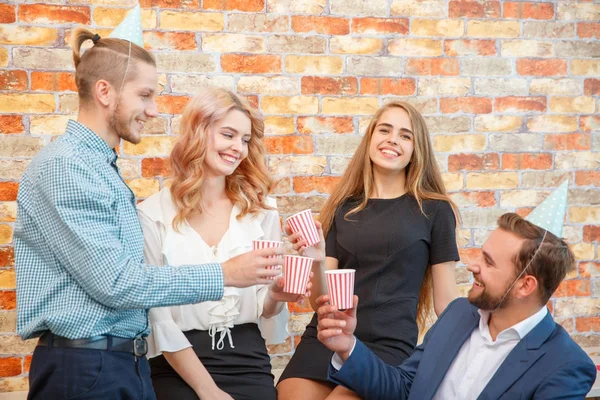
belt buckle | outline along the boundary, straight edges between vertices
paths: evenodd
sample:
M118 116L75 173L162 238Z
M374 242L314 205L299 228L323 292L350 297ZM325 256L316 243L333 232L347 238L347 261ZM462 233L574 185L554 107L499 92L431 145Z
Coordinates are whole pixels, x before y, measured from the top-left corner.
M148 350L148 346L147 341L145 337L136 337L133 342L133 347L134 355L138 357L142 357L146 355Z

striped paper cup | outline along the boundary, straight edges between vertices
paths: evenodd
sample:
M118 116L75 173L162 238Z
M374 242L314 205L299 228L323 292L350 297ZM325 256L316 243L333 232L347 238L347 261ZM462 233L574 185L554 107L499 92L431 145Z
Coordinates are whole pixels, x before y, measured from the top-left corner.
M303 237L307 243L307 247L309 247L319 243L320 239L310 208L292 216L287 219L287 222L294 233L300 232Z
M253 248L254 250L259 249L277 247L281 247L285 244L281 241L259 240L254 240L253 243ZM281 271L281 266L267 266L266 269L272 269ZM269 279L273 280L278 277L282 275L280 273L279 275L272 277L267 277L267 279Z
M336 270L331 270L325 271L330 299L330 303L336 306L340 310L344 310L353 308L354 283L355 277L355 269L338 269Z
M284 255L284 275L285 279L284 288L284 293L289 293L303 295L306 293L306 287L309 281L310 274L312 269L313 258L291 255Z

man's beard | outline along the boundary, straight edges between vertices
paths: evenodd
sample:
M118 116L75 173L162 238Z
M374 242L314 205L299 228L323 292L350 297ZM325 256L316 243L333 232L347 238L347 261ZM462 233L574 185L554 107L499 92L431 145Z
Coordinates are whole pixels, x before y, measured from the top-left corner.
M117 104L110 118L110 122L109 122L111 130L117 133L118 136L124 140L129 142L135 144L139 143L140 139L138 135L137 137L131 132L130 121L126 120L120 116L121 102L121 98L119 97Z
M506 307L511 301L510 296L506 294L506 291L511 289L508 287L498 296L494 296L488 293L484 287L481 293L477 296L470 294L473 292L469 290L468 298L469 302L476 307L482 310L487 311L494 311L500 308Z

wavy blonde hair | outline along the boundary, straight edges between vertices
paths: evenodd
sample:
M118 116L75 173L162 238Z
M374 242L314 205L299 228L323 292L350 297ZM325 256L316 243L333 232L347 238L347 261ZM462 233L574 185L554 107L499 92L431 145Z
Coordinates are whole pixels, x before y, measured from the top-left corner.
M406 191L415 198L423 214L422 200L430 199L447 201L451 206L458 224L460 218L458 210L447 194L434 154L428 129L425 120L416 108L405 102L395 101L386 104L375 113L368 126L365 134L338 184L324 206L319 218L326 236L332 224L337 209L349 198L357 198L360 203L345 215L346 219L365 208L374 186L373 168L369 153L370 142L379 118L386 111L393 108L400 108L408 113L414 135L414 151L411 159L406 168ZM425 328L429 316L433 308L432 292L433 284L431 268L428 264L420 292L417 319L420 332Z
M244 99L231 91L219 88L207 88L188 103L183 113L180 128L180 136L171 153L170 160L174 177L170 189L173 200L178 210L173 222L173 227L177 230L179 225L194 211L202 212L199 206L202 198L202 188L205 178L205 168L204 163L209 136L215 123L221 120L232 110L238 110L247 115L251 122L251 135L248 145L248 154L232 174L226 177L226 194L231 201L242 208L238 219L248 214L256 213L263 209L272 209L266 203L266 198L273 188L274 184L266 168L264 155L265 151L261 140L264 135L264 124L262 116Z

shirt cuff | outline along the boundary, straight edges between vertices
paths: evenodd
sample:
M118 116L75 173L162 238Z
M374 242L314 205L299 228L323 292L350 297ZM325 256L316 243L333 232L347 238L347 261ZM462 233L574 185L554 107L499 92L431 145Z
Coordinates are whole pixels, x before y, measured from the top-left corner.
M333 368L339 371L342 367L344 363L344 362L341 358L337 353L334 353L332 357L331 364ZM354 342L352 348L349 353L350 357L355 348L356 344L356 338L354 338Z
M187 303L198 303L208 301L218 301L222 299L224 292L224 278L221 264L215 263L209 263L193 266L187 271L192 271L191 275L197 291L195 300Z

